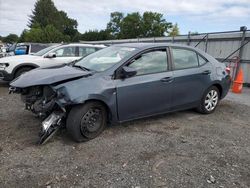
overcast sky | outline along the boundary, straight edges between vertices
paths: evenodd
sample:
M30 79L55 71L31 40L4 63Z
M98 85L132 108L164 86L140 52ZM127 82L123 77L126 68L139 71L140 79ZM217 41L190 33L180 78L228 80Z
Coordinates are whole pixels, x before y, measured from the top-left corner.
M166 20L174 23L178 23L181 34L185 34L189 31L206 32L230 30L238 30L240 26L245 25L250 29L250 0L54 0L56 7L60 10L65 10L70 17L76 19L79 25L77 29L81 32L91 29L104 29L109 19L111 12L118 11L128 13L137 11L141 12L148 11L154 11L163 13ZM31 11L34 7L35 0L23 0L19 1L15 0L0 0L0 35L4 36L10 33L20 34L24 28L27 28L28 17L31 13Z

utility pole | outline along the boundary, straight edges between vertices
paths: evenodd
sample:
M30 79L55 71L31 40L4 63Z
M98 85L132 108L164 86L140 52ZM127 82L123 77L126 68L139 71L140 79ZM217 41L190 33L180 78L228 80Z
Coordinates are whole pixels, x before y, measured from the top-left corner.
M189 30L188 34L188 38L187 45L190 45L191 39L191 32Z
M245 42L245 39L247 28L246 26L242 26L241 28L240 26L240 31L242 31L242 36L241 40L240 47L242 46L243 47L239 49L239 59L240 57L239 63L236 70L236 75L237 75L241 65L243 54L244 47L243 46Z

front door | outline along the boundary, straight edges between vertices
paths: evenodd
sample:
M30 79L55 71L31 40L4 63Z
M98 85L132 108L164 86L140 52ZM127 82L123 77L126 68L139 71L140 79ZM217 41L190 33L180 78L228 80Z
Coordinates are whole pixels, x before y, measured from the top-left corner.
M134 60L126 65L133 68L137 70L137 74L132 77L124 79L119 79L115 80L117 91L117 96L118 116L120 121L125 121L131 119L135 119L140 117L147 116L166 111L170 108L172 87L172 72L169 71L168 65L168 61L166 49L154 49L156 50L149 51L142 54Z

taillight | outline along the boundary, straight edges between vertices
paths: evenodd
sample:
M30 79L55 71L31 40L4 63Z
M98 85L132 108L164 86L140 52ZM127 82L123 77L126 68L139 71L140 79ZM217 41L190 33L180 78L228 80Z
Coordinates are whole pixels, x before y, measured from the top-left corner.
M226 67L226 71L230 76L231 71L230 67Z

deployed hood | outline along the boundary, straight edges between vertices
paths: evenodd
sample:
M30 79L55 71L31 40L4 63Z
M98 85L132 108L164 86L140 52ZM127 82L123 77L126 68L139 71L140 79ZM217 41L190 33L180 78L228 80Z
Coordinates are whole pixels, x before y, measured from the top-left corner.
M1 58L0 59L0 64L1 62L8 63L15 62L19 63L26 62L32 62L32 60L40 59L42 58L41 56L27 55L20 55L16 56L9 56Z
M23 74L19 77L10 83L10 86L14 87L23 88L32 86L43 85L48 85L62 81L87 76L92 74L92 73L88 71L84 71L78 68L66 65L61 65L63 66L57 67L41 68L35 69Z

